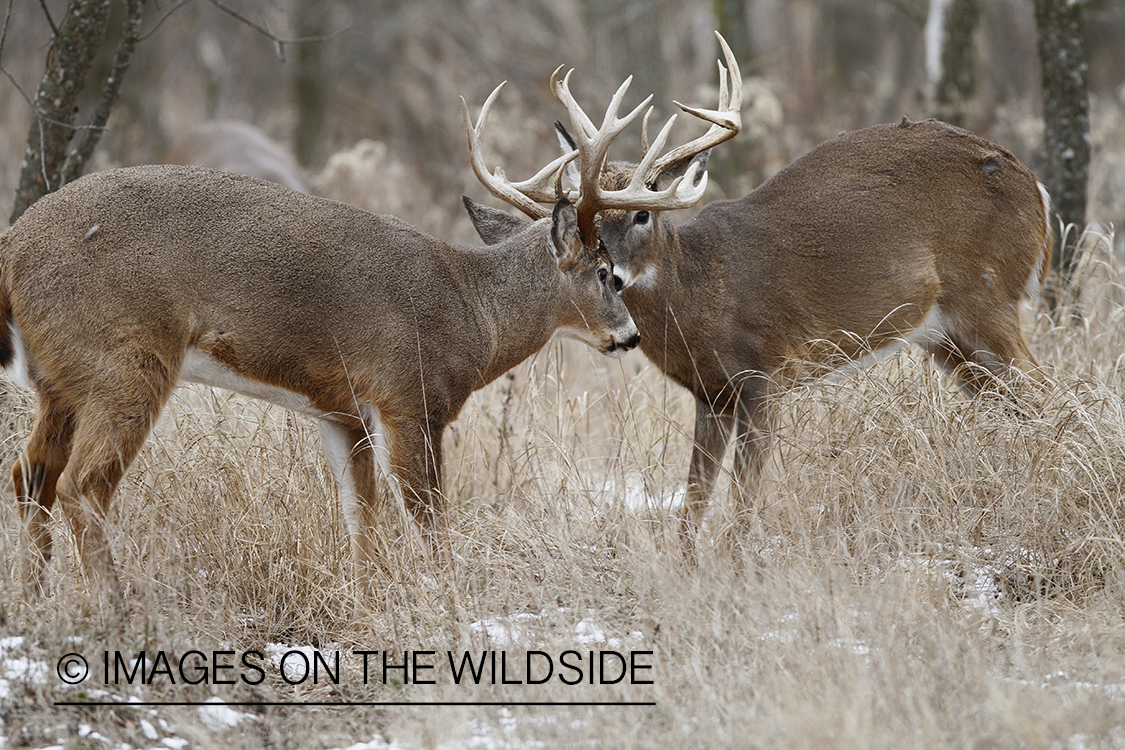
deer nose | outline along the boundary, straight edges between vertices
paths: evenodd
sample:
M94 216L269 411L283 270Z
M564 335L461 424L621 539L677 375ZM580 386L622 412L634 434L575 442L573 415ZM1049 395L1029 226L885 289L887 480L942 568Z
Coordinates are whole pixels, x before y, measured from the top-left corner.
M641 340L639 332L635 332L624 341L616 346L623 351L627 351L636 348L639 344Z

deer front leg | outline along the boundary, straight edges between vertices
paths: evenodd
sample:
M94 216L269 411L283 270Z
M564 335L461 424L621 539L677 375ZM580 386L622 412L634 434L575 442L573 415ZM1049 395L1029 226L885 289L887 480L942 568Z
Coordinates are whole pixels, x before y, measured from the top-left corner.
M418 524L436 559L444 569L450 567L452 558L449 541L445 499L441 491L443 454L442 440L445 424L437 420L402 420L388 429L388 444L391 470L399 481L406 510Z
M697 405L693 447L689 469L687 490L684 505L680 515L679 533L683 554L688 565L695 565L697 558L696 544L699 524L709 502L734 423L734 415L726 411L716 412L706 400L697 397Z
M769 449L772 432L772 420L768 402L764 394L748 393L744 390L740 395L736 413L736 417L733 496L735 516L729 532L735 545L740 544L750 531L756 503L760 493L762 468Z

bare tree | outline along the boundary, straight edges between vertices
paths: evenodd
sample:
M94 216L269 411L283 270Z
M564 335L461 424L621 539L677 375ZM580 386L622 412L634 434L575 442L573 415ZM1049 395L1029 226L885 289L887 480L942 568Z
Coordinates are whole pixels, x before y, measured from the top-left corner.
M941 47L941 75L936 87L936 100L941 118L960 126L966 126L964 104L976 93L976 60L973 45L973 36L980 17L980 0L952 0L948 6L942 30L943 40Z
M138 40L142 10L142 0L125 0L126 14L112 67L105 82L95 111L86 126L76 126L77 101L91 74L98 53L104 44L110 16L111 0L71 0L61 26L55 27L54 37L48 50L45 69L32 105L34 116L28 134L27 144L10 222L14 223L30 205L44 195L79 177L97 145L116 100Z
M307 42L296 46L296 71L293 76L293 84L296 113L296 123L294 131L295 152L298 160L302 166L308 168L314 163L324 124L327 95L324 60L324 43L317 38L325 35L327 3L317 0L295 0L293 7L293 18L298 37L308 38Z
M1034 0L1042 78L1045 129L1044 138L1046 161L1044 180L1052 197L1054 209L1064 227L1074 226L1080 231L1085 222L1087 177L1090 158L1087 64L1083 40L1085 0ZM1064 237L1053 264L1065 286L1070 283L1077 260L1075 245ZM1056 290L1049 295L1053 307L1057 302L1058 294Z

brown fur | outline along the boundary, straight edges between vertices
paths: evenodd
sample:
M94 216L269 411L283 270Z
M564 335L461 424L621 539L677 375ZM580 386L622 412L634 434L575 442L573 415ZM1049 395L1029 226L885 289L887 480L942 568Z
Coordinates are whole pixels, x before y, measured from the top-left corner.
M364 407L378 408L393 469L410 511L436 546L443 537L444 501L441 495L442 435L469 395L539 349L561 327L581 332L587 342L607 352L636 345L636 329L606 276L609 258L582 248L569 203L494 248L457 248L390 217L298 193L262 180L195 167L148 166L92 174L37 202L0 239L0 353L12 350L11 324L20 331L40 405L35 427L13 475L26 527L27 582L36 593L51 546L46 516L57 496L74 530L83 561L119 603L121 592L102 526L115 488L177 383L189 348L208 354L248 381L284 389L306 399L326 430L347 432L349 476L356 490L361 521L352 549L361 567L379 562L376 532L382 510Z
M697 396L694 442L681 532L689 556L731 434L736 442L734 491L742 524L751 504L771 430L768 397L773 390L806 373L822 374L911 335L937 306L946 318L945 338L920 343L971 395L1005 382L1011 368L1028 373L1038 367L1020 328L1020 307L1032 278L1042 279L1049 265L1052 240L1046 206L1034 175L1005 150L959 128L936 121L904 121L876 126L826 141L742 199L712 202L679 228L664 213L648 212L647 222L639 223L637 211L605 211L598 230L616 265L636 283L621 292L643 335L641 350L669 376ZM602 187L612 190L627 186L637 166L616 161L602 170ZM472 216L486 242L507 235L495 219L486 224ZM687 170L685 159L657 178L657 189Z
M1034 176L1008 152L961 129L935 121L906 121L859 130L822 144L740 200L713 202L677 229L665 215L651 217L653 234L642 242L631 233L633 212L603 217L600 233L615 262L635 270L651 263L657 275L654 286L628 288L622 293L643 335L643 351L670 376L697 396L697 415L683 531L689 547L709 498L729 435L736 434L735 470L739 509L748 509L770 429L766 400L770 389L811 366L822 371L908 336L938 304L949 322L947 340L925 343L923 347L973 395L1010 367L1027 372L1037 366L1021 332L1019 310L1032 277L1044 278L1051 247L1047 210ZM627 179L630 168L617 170L618 180Z

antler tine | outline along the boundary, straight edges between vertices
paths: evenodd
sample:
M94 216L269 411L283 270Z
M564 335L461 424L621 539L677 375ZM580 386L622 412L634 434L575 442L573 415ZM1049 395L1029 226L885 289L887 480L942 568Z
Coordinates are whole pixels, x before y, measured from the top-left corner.
M719 61L720 96L719 107L716 111L686 106L678 101L674 102L680 109L713 124L704 135L688 143L678 147L651 163L645 174L645 184L652 184L660 174L673 165L715 146L737 135L741 128L740 110L742 98L742 78L736 59L722 35L715 31L728 66ZM730 77L730 89L728 95L727 80L728 72Z
M616 137L636 120L652 99L651 95L623 117L617 116L632 79L631 75L624 81L614 94L607 108L600 127L596 127L575 100L569 88L570 71L560 79L559 68L552 76L551 85L556 98L566 107L574 130L579 152L579 195L576 206L578 212L580 233L588 241L594 237L594 216L603 207L600 200L600 176L609 148Z
M559 74L565 66L559 66L552 74L550 81L551 89L557 100L566 107L576 137L583 138L593 138L597 132L597 128L571 95L569 88L569 80L574 69L569 70L560 81Z
M648 124L654 108L650 106L646 112L642 120L641 152L642 158L647 155L649 150L648 129Z
M644 175L664 146L677 116L672 115L661 130L634 172L629 184L621 190L599 190L596 197L598 210L618 208L635 210L641 207L656 210L670 210L689 207L701 199L706 189L708 178L705 170L700 174L702 167L698 162L692 164L685 174L677 178L664 190L659 191L649 188Z
M520 182L509 182L512 188L534 201L541 203L552 203L561 197L565 197L573 202L578 199L573 190L559 192L558 188L560 171L569 163L579 156L579 150L574 150L553 160L531 178Z
M460 98L463 121L465 126L471 166L479 181L497 197L519 209L534 220L550 216L550 210L536 201L538 196L529 196L520 191L518 187L507 180L502 169L498 166L494 174L490 174L483 161L481 150L482 134L493 103L506 82L501 82L486 99L476 124L473 123L464 97ZM525 185L548 179L552 169L555 173L574 156L563 156L555 160L531 179L518 185Z

